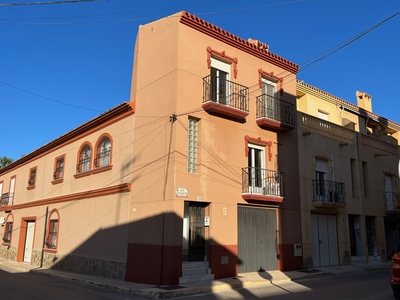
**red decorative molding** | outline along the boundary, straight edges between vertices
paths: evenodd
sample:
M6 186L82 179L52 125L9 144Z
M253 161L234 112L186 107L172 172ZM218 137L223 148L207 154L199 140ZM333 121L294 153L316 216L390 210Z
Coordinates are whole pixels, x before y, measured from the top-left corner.
M79 200L83 200L96 197L104 196L112 194L128 192L131 190L131 184L127 183L121 184L99 189L81 192L49 198L33 201L28 202L10 206L4 206L0 207L0 211L13 210L26 208L31 207L35 207L44 205L48 205L56 203Z
M265 71L261 68L258 69L259 75L259 87L262 88L262 78L265 78L270 80L279 84L279 87L278 85L281 95L283 92L283 78L277 76L272 72L267 72Z
M233 69L234 77L235 79L237 76L238 71L237 68L238 59L234 57L227 56L225 52L225 51L220 52L211 48L212 47L207 47L207 65L210 70L211 66L211 57L214 57L232 65L233 65Z
M134 111L129 103L123 103L107 111L77 128L65 134L59 138L43 146L21 158L15 161L11 164L1 169L0 174L4 174L13 170L43 156L90 134L112 124L133 114Z
M261 146L268 147L268 158L270 162L272 159L272 142L270 141L265 141L260 138L262 137L254 138L247 135L244 137L245 141L245 154L247 158L248 156L248 144L250 143L255 144Z
M181 23L203 33L234 47L252 55L282 68L292 73L297 73L299 69L298 65L275 54L271 53L268 49L259 47L255 44L247 41L202 19L198 18L198 17L187 12L182 12L180 19L180 23Z

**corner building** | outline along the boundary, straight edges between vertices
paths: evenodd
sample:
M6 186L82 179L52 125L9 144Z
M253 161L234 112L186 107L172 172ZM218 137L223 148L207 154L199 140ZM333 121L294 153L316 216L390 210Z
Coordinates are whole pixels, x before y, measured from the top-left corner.
M268 46L255 40L244 40L187 12L179 13L139 27L136 42L131 97L135 111L135 132L133 152L134 183L131 202L127 260L127 279L131 281L167 284L233 276L240 272L283 269L285 258L289 268L301 265L301 257L294 257L293 244L301 243L299 214L284 220L286 202L285 175L279 169L278 135L293 134L295 125L296 80L297 65L269 51ZM292 223L282 230L282 222ZM285 234L291 230L296 233L291 236Z

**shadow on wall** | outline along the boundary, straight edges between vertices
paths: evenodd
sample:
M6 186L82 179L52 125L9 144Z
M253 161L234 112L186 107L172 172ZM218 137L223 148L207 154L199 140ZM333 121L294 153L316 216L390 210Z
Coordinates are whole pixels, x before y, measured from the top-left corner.
M160 285L177 285L182 274L183 245L183 219L174 213L165 213L126 224L99 230L67 255L58 258L54 255L46 254L47 265L51 265L53 269L82 273L136 282ZM231 246L221 245L214 240L206 239L197 232L189 232L196 244L192 247L204 246L204 260L208 260L211 273L217 278L231 277L237 275L237 265L241 263L237 256L237 246Z

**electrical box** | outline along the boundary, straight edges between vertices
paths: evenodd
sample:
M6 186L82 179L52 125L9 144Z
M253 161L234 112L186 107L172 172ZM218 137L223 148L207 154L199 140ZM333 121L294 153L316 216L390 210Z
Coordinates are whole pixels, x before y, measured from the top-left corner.
M302 255L302 245L300 244L294 244L294 257L301 257Z

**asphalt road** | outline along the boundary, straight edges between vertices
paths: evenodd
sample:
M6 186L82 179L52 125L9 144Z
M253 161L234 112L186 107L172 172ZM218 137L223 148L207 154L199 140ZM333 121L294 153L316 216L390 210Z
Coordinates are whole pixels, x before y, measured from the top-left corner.
M180 300L187 299L198 300L207 299L270 299L276 300L293 299L300 300L304 299L311 300L318 300L367 299L382 300L389 299L394 300L389 281L389 270L377 270L373 271L366 271L362 273L348 273L332 276L326 276L319 278L298 280L297 282L287 282L277 285L273 285L269 284L264 287L249 288L223 292L216 294L205 294L180 298Z
M93 287L93 288L80 285L70 281L65 281L41 275L29 273L11 273L1 270L0 271L0 299L19 300L46 300L50 299L59 300L110 300L145 299L147 298L133 297L130 295L112 292Z

